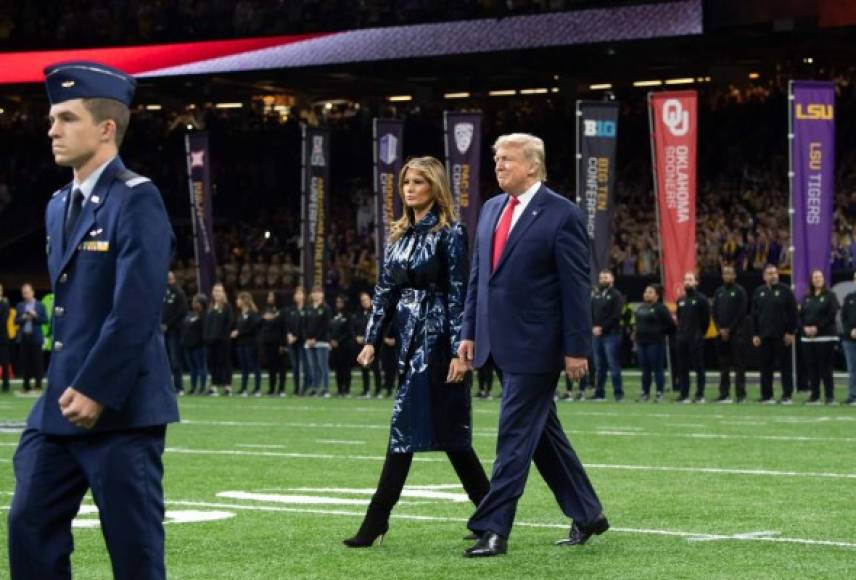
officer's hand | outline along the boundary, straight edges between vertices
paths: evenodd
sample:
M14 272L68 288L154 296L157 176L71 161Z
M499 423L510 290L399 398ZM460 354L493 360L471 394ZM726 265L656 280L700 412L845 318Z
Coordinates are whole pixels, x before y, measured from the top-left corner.
M467 364L468 368L471 370L474 359L475 345L473 340L462 340L459 345L457 353L460 360Z
M372 363L374 359L375 355L375 350L374 346L370 344L366 344L361 351L357 357L357 363L364 367L369 367Z
M77 427L88 429L94 427L103 411L103 405L79 392L72 387L68 387L63 393L59 400L59 404L64 417Z
M762 346L761 345L761 341L760 337L756 336L755 335L752 339L753 346L758 347Z
M565 371L568 378L573 381L581 380L588 373L588 361L586 357L578 358L579 357L564 356L565 366Z

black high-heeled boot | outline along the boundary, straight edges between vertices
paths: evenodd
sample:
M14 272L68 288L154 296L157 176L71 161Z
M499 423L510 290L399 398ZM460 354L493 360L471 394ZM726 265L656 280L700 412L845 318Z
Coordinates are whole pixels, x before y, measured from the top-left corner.
M382 545L383 538L389 529L389 516L393 508L399 499L412 461L413 453L387 453L377 489L372 499L364 519L356 535L343 541L346 546L353 548L371 547L379 537Z

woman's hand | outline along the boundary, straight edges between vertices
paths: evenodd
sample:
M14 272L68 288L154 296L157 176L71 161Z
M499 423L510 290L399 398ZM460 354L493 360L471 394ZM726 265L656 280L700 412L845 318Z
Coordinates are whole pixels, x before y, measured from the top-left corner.
M373 363L375 356L375 350L374 346L370 344L366 344L361 351L357 357L357 363L364 367L369 367Z
M450 365L446 381L453 383L457 383L462 382L466 374L470 370L467 364L459 358L451 358Z

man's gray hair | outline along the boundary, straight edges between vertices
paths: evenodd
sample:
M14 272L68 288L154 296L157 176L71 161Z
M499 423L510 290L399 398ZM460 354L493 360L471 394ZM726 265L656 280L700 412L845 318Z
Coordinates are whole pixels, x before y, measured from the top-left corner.
M512 134L501 135L496 141L493 146L494 151L501 147L510 145L522 148L525 158L529 161L534 162L538 165L537 176L540 181L546 181L547 175L546 171L545 150L543 139L527 133L510 133Z

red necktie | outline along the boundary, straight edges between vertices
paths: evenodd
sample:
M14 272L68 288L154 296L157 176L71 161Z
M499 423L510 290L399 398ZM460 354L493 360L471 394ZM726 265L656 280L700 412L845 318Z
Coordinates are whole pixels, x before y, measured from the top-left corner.
M492 271L495 270L501 256L510 232L514 210L516 206L521 202L515 197L511 197L501 217L497 228L494 233L493 242L492 267Z

